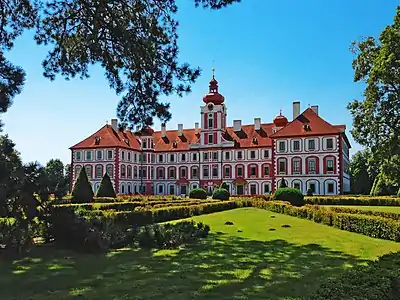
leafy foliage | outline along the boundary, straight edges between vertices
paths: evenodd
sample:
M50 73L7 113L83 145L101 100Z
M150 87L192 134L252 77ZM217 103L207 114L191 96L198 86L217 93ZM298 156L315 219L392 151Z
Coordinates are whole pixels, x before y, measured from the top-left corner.
M304 199L304 195L298 189L285 187L286 188L280 188L276 190L273 196L273 200L276 200L287 201L293 205L297 206L301 206L305 204Z
M113 185L109 176L106 171L100 183L100 185L96 196L99 197L105 197L116 198L116 194Z
M219 189L215 189L213 192L212 198L214 199L223 200L229 200L230 196L230 194L227 189L221 188L217 188Z
M364 151L359 151L354 154L351 159L350 166L351 185L351 189L354 194L364 194L366 195L370 193L374 181L373 179L376 175L372 168L370 159L372 154L366 150L362 150ZM369 173L373 171L373 174Z
M287 188L287 183L285 179L283 177L280 182L279 188Z
M82 168L74 185L72 193L72 196L75 202L88 203L93 201L93 198L94 194L86 173L85 168Z
M400 61L398 58L400 54L400 7L398 7L393 23L385 28L380 35L378 40L372 37L369 37L359 42L353 42L352 51L356 56L353 61L354 77L354 81L359 82L365 82L366 86L364 93L364 101L355 100L347 106L353 117L353 126L352 135L357 142L371 149L374 159L378 161L383 172L383 181L393 181L398 185L400 180L399 173L399 164L393 163L400 160L400 75L398 71L400 67ZM392 172L394 168L397 172Z
M207 193L204 189L200 188L196 188L198 189L194 189L190 190L189 194L189 198L196 199L207 199Z
M371 196L339 196L341 197L335 196L334 197L328 196L316 196L312 197L305 197L306 204L325 205L349 205L372 206L400 206L400 199L398 198L387 196L369 197Z

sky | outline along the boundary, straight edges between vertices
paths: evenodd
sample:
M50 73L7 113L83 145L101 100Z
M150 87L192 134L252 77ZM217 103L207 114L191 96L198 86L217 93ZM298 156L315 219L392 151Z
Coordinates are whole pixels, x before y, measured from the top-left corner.
M202 74L193 87L192 93L181 98L174 96L162 99L171 103L172 120L167 125L167 129L176 129L181 122L185 128L193 128L195 122L199 122L203 95L208 92L208 83L211 78L211 69L215 66L215 75L219 83L219 91L224 95L228 113L228 125L232 126L233 120L241 119L243 124L252 124L255 117L260 117L263 123L270 123L280 112L292 119L292 101L300 101L302 111L310 105L318 105L320 115L332 124L345 124L352 147L351 154L362 148L351 138L352 117L345 106L354 99L362 99L363 85L353 81L353 71L351 66L353 55L349 50L350 42L366 36L378 37L383 28L392 23L398 2L393 0L341 0L331 1L309 0L281 0L277 1L255 0L244 0L240 3L218 11L212 11L194 7L194 0L177 0L179 7L177 18L180 23L179 32L180 62L187 62L202 69ZM22 93L14 98L14 103L7 113L1 116L5 124L4 131L15 142L24 162L37 161L44 164L52 158L60 158L65 164L70 162L70 147L92 134L116 116L116 108L119 98L109 87L100 66L91 67L91 77L85 80L75 79L68 81L59 76L52 82L42 76L41 62L46 56L47 48L36 45L32 38L33 33L28 31L16 40L15 47L5 55L13 63L20 66L26 71L27 79ZM160 123L156 120L154 128L160 131Z

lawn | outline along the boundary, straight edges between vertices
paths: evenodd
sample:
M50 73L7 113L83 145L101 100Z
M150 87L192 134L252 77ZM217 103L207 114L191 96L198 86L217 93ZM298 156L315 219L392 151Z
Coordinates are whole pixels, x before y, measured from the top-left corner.
M195 217L195 221L202 221L210 225L212 229L211 235L199 244L176 250L165 250L152 252L127 249L98 255L80 254L43 247L32 253L30 257L12 262L0 262L0 281L1 299L109 299L297 299L301 296L306 296L314 291L322 281L341 272L344 268L361 263L391 251L400 251L400 243L375 239L300 219L253 208L243 208ZM223 225L226 221L234 222L233 226ZM285 224L289 224L290 228L281 228ZM269 231L270 227L277 230Z
M400 206L363 206L345 205L335 205L331 206L324 206L327 207L341 207L357 209L363 210L376 211L389 212L400 213Z

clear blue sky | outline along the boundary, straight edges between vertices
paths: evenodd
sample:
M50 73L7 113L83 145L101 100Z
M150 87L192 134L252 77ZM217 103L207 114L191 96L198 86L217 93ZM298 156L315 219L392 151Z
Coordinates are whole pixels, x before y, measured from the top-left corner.
M225 97L228 110L228 124L232 125L232 119L241 119L244 124L253 122L254 117L261 117L263 122L271 122L281 109L289 118L292 114L291 104L295 100L300 100L302 111L309 105L319 105L320 115L333 124L347 124L347 133L353 145L353 152L361 148L351 139L351 117L346 108L347 103L353 99L362 97L362 85L353 82L352 55L349 50L350 41L369 35L378 36L385 26L392 23L398 1L390 0L341 0L331 1L309 0L283 0L277 1L255 0L244 0L240 3L216 12L195 8L191 0L179 0L179 31L180 59L202 68L202 75L193 87L193 92L182 98L174 96L167 98L171 103L173 117L167 128L176 129L178 123L184 123L184 128L193 127L195 122L200 120L199 107L202 103L202 96L207 92L212 66L215 60L216 77L220 84L220 91ZM27 74L27 80L23 92L15 98L13 107L2 117L5 124L5 131L16 144L24 161L38 161L44 164L51 158L59 158L65 163L70 163L70 152L68 148L94 132L115 116L118 97L110 90L100 67L93 66L90 79L65 81L60 76L53 83L42 77L41 62L46 53L46 48L35 45L30 31L16 41L16 47L6 56L14 63L24 68ZM154 126L159 130L159 122Z

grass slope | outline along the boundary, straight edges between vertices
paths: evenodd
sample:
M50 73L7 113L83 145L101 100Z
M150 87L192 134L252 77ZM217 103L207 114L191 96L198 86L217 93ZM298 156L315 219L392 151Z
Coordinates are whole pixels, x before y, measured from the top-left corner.
M400 244L389 241L374 239L296 218L253 208L243 208L193 218L211 225L213 231L210 237L199 244L176 250L151 252L126 249L109 253L105 255L84 255L44 248L21 260L0 263L0 281L1 299L103 299L281 299L297 299L301 296L306 296L313 292L322 281L341 272L346 267L362 263L379 255L392 251L400 251ZM235 224L231 226L224 225L224 221L231 221ZM281 228L282 224L290 224L291 228ZM275 231L268 230L275 227Z

